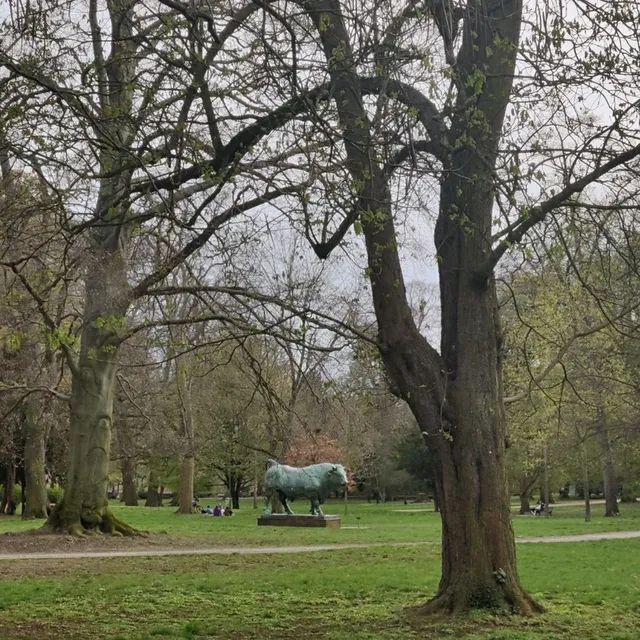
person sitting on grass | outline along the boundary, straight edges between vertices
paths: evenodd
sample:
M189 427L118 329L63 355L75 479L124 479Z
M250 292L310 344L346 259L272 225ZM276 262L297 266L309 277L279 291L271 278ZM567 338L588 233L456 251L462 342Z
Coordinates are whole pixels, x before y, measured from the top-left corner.
M222 514L222 509L220 505L218 504L217 504L213 511L213 516L221 516Z
M230 506L227 506L224 511L224 516L232 516L233 514L233 512Z
M531 511L532 514L537 516L541 515L544 510L546 505L543 501L539 501Z
M207 506L203 512L206 515L213 515L213 510L208 504Z

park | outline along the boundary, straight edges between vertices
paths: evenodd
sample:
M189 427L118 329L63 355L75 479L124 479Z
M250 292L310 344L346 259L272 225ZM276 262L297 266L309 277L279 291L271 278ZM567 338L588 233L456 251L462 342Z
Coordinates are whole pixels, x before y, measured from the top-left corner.
M422 638L463 638L467 640L513 640L556 639L631 640L640 636L640 538L544 543L517 543L523 582L548 611L529 620L482 611L467 619L429 619L419 615L418 607L436 591L440 573L440 518L429 505L350 503L346 517L342 501L330 502L326 511L342 515L342 529L258 528L250 499L242 499L241 507L232 518L213 518L196 514L180 517L171 508L113 507L118 515L136 527L152 532L150 537L131 545L122 537L107 545L69 539L54 547L28 540L10 548L12 553L79 553L95 551L221 550L223 555L199 555L93 558L0 560L0 610L3 622L0 637L9 639L83 637L135 640L150 638L313 638L371 640ZM572 501L557 508L549 519L514 515L515 540L615 532L640 531L640 504L628 506L622 518L604 519L604 504L595 504L592 523L584 523L583 508ZM331 546L353 545L357 548L274 554L272 548ZM0 519L0 533L38 526L32 521ZM0 556L10 547L0 537Z
M640 238L640 27L637 0L6 0L0 4L0 582L0 638L299 638L627 639L640 637Z

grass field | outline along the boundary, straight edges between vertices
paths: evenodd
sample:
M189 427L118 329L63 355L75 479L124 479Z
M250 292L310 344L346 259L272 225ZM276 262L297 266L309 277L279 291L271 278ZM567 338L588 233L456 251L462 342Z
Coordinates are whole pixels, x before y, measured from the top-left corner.
M344 515L344 503L330 503L325 506L325 512L339 514L342 519L342 529L308 529L256 527L256 519L261 511L251 509L251 500L243 500L240 509L230 518L215 518L198 514L187 516L176 515L173 508L124 507L115 502L112 506L117 516L132 526L146 531L167 533L173 536L198 538L209 544L247 546L271 546L285 544L410 542L439 541L441 528L439 515L429 505L393 503L382 504L354 502L348 506L348 514ZM615 531L640 530L640 504L622 506L622 518L603 518L604 506L598 505L593 506L593 520L589 523L584 522L582 508L577 506L556 508L550 518L514 515L514 528L516 536L553 536ZM40 522L0 517L0 534L10 531L20 531L40 527ZM294 503L294 509L301 514L307 511L307 503ZM215 504L215 499L208 502L205 497L200 504Z
M245 503L232 519L174 515L172 509L116 508L118 515L137 527L195 539L199 545L281 545L338 542L429 541L434 543L412 548L389 547L279 556L227 556L18 561L0 562L0 639L104 638L125 640L194 638L275 639L314 638L332 640L392 640L458 638L465 640L640 640L640 540L626 540L518 546L521 576L525 586L548 608L548 613L528 620L478 614L469 619L428 620L415 615L410 608L427 600L436 590L440 572L438 515L430 512L404 513L395 511L419 506L353 504L342 525L361 529L321 530L258 528L250 505ZM514 517L516 536L558 535L640 528L640 505L623 508L623 518L603 519L597 506L592 524L582 522L580 508L557 509L552 518ZM0 532L24 528L30 523L0 518ZM341 504L327 510L340 514Z

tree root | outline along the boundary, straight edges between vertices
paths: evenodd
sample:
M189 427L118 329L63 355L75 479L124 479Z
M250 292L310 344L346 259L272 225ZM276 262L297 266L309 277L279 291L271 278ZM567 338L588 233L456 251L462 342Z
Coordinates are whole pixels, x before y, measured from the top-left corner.
M410 614L418 616L453 616L462 615L474 610L482 610L489 611L499 614L521 615L526 617L545 612L545 608L518 586L510 589L495 588L472 590L466 585L459 585L455 587L451 585L441 591L430 601L425 604L407 609Z
M106 504L98 508L86 508L80 513L65 510L63 502L54 509L47 521L40 530L43 533L65 534L77 537L98 536L104 534L122 537L144 536L148 534L130 526L115 517Z

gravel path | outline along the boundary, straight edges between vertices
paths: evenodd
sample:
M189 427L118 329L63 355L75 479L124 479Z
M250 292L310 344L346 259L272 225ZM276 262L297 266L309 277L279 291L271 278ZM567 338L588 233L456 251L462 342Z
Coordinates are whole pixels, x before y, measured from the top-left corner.
M26 553L0 554L0 561L5 560L69 559L96 558L143 557L198 555L253 555L322 552L355 549L362 549L386 547L410 547L421 546L436 543L420 542L396 543L346 544L337 544L302 546L272 547L225 547L202 549L154 549L134 551L77 552L63 553ZM599 533L563 536L516 538L516 543L558 543L621 539L640 538L640 531L626 531L622 532Z

